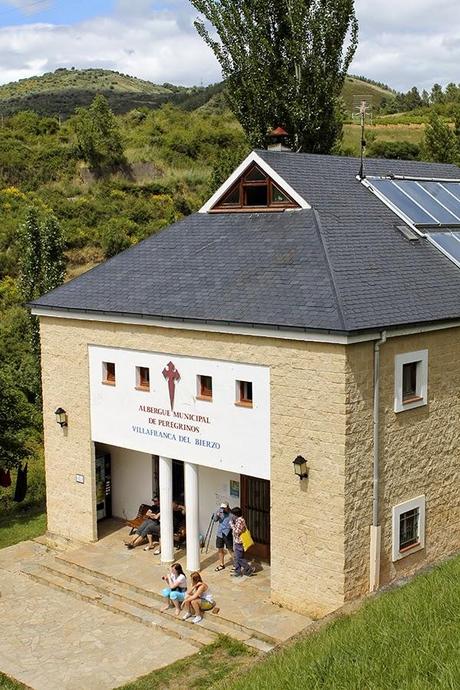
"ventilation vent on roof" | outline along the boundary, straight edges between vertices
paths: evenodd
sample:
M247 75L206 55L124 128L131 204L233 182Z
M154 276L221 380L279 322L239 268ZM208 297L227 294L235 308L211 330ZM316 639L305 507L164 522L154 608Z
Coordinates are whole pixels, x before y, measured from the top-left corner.
M420 236L413 230L407 226L399 225L396 226L396 228L407 240L412 241L416 241L420 239Z

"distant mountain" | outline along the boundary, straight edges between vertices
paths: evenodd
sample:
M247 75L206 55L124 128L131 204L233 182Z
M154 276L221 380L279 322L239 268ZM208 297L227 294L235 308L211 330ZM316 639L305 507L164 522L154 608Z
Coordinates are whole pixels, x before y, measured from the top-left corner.
M221 109L223 104L223 82L205 87L182 87L167 83L160 85L111 70L97 69L86 69L82 70L61 68L54 72L13 82L0 86L0 114L9 115L21 110L32 110L42 115L60 115L65 118L73 113L76 107L89 105L96 93L103 93L108 99L114 113L124 113L139 107L157 108L166 102L171 102L187 110L193 110L201 107L215 111ZM355 102L359 96L372 97L374 107L379 105L382 99L390 97L394 94L381 86L356 77L349 76L346 80L343 93L347 111L351 114Z

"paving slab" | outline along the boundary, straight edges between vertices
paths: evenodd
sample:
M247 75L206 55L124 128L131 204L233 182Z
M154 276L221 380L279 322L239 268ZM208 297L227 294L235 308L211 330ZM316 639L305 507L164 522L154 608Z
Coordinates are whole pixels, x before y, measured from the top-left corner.
M195 653L198 649L184 640L177 640L145 626L35 582L19 572L21 566L27 562L38 561L46 557L46 548L31 541L0 550L0 670L37 690L109 690L166 665Z
M208 583L221 610L217 617L251 630L265 638L270 638L277 643L284 642L310 625L313 621L307 617L272 604L270 600L270 565L258 562L256 575L252 577L233 578L230 574L230 567L220 572L215 572L217 557L215 550L211 548L208 554L203 553L201 573L204 580ZM120 521L112 520L100 524L101 535L98 542L68 551L58 556L66 561L81 567L89 569L147 591L158 594L164 585L160 577L167 571L167 567L161 564L160 556L155 556L152 551L144 551L142 546L128 551L123 543L130 531ZM175 554L185 569L186 561L184 550Z

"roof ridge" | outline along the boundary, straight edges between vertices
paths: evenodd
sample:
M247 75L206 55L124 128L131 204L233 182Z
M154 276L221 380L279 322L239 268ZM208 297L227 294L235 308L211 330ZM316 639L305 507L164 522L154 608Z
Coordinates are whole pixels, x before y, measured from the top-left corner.
M319 214L316 209L313 209L313 216L318 236L325 256L327 268L331 279L332 287L336 300L339 319L343 330L346 330L343 306L335 279L328 250L324 241L322 234L323 230Z

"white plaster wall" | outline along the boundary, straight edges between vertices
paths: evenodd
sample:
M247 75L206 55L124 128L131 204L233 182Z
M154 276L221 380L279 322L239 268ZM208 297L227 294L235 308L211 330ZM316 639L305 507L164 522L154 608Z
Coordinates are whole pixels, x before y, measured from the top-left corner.
M89 345L88 350L89 356L91 407L91 432L93 441L191 462L222 470L270 479L270 367L242 363L116 348L109 348ZM235 405L237 380L253 382L253 408L248 408ZM210 403L197 398L197 375L208 375L213 377L213 399ZM171 361L181 375L175 386L174 410L171 409L168 386L162 372ZM136 370L137 366L150 367L150 392L136 390ZM114 362L116 367L116 385L103 385L102 380L103 362ZM189 419L193 414L195 421Z
M199 514L200 532L204 536L209 525L211 513L215 512L222 502L228 501L231 507L240 505L240 499L235 497L230 497L230 480L234 480L240 483L240 475L235 473L228 472L200 466L199 471ZM216 531L214 528L212 539L210 543L210 551L215 545L215 535Z
M152 459L151 455L121 448L104 446L105 450L110 453L112 462L112 511L114 517L131 519L136 516L140 503L151 504L152 494Z

